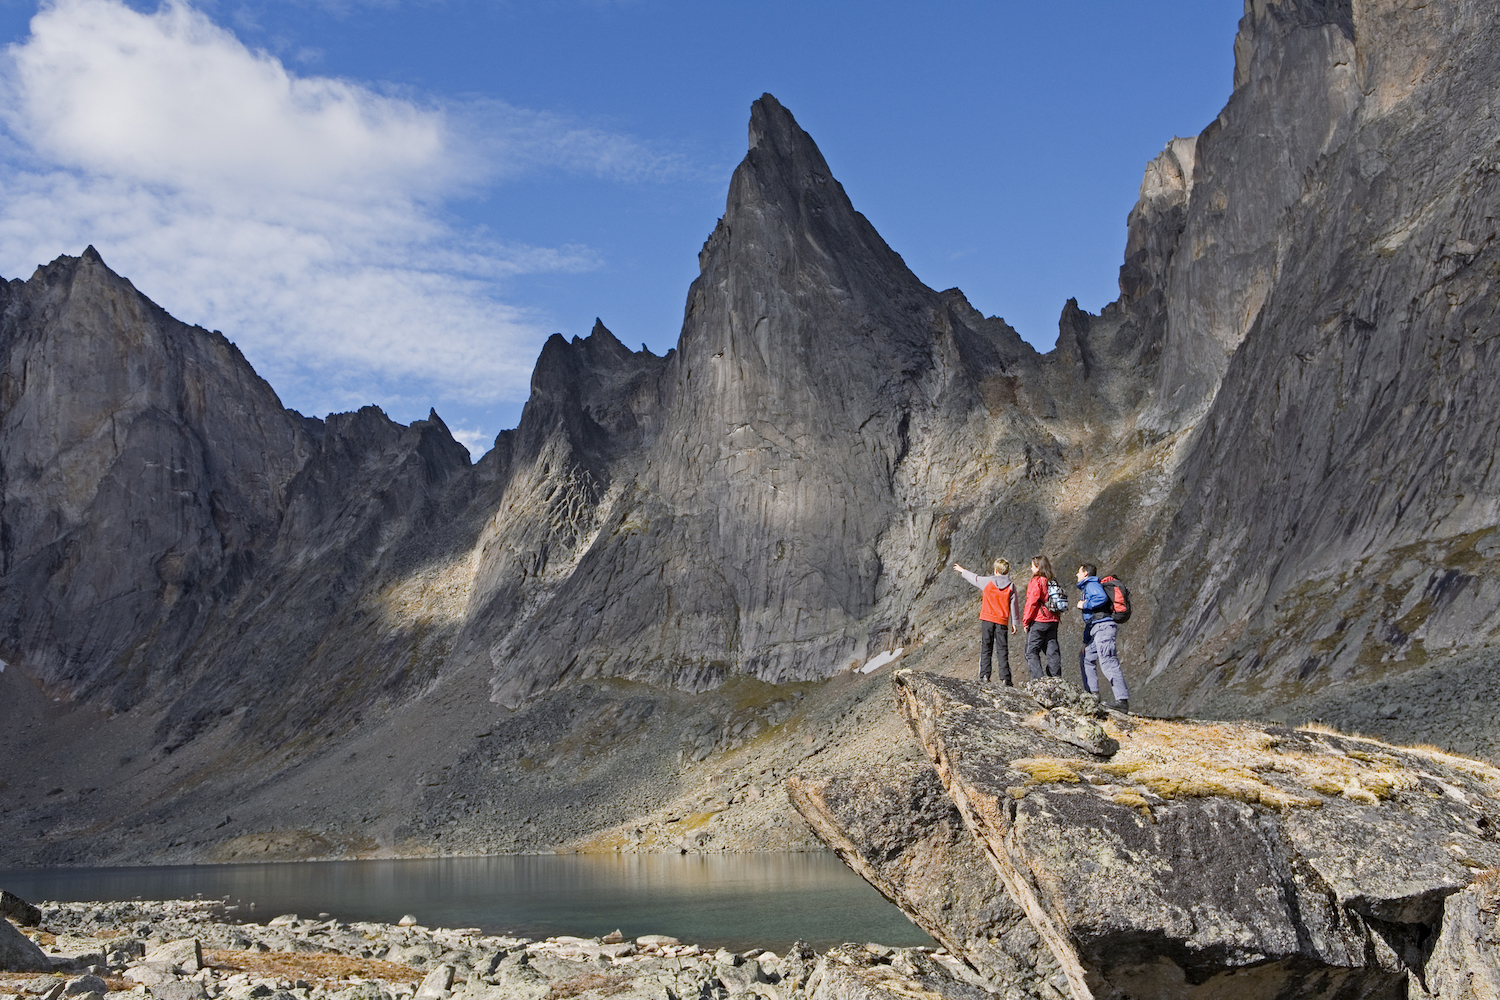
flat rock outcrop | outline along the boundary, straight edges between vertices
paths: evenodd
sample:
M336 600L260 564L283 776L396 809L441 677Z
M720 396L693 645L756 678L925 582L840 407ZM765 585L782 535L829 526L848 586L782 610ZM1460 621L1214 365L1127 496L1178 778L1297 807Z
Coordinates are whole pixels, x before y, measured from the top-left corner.
M1424 987L1437 996L1466 996L1467 983L1484 981L1493 958L1493 874L1500 863L1500 771L1481 762L1321 731L1136 717L1104 712L1047 680L1026 690L988 687L904 670L894 676L897 702L981 852L1055 960L1076 1000L1139 997L1402 997ZM954 950L981 968L988 957L975 945L973 897L958 889L975 884L972 855L949 842L930 848L933 805L912 801L905 809L906 834L894 815L874 825L846 801L865 790L859 780L801 779L796 800L829 842L878 887L891 882L877 859L892 840L911 846L910 884L885 892L925 927L938 911L922 904L926 893L954 893L960 905L944 917Z

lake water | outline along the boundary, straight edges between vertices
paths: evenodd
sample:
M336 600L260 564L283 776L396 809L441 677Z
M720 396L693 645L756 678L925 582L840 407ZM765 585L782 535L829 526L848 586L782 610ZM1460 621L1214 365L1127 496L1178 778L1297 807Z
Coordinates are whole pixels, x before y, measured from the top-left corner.
M557 855L153 867L49 869L0 872L0 887L29 900L219 899L240 907L233 915L257 923L283 913L393 923L408 912L425 926L469 927L536 938L559 934L593 937L618 929L627 937L656 932L707 946L743 949L756 944L779 951L799 937L820 948L845 941L873 941L893 946L932 945L931 939L831 853L712 855Z

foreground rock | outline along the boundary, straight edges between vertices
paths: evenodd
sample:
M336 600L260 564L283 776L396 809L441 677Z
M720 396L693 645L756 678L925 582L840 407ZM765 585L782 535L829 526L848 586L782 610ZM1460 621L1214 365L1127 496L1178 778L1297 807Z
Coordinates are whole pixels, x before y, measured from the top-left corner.
M795 777L788 782L792 802L819 835L854 869L944 946L986 979L989 986L1003 997L1066 997L1066 979L1022 910L1009 896L993 865L964 823L930 765L902 764L821 778Z
M1413 989L1413 997L1461 997L1476 1000L1500 1000L1500 873L1491 872L1466 890L1447 897L1441 934L1426 964L1424 977L1425 991Z
M50 971L51 965L39 947L19 931L6 919L0 917L0 970L9 971Z
M538 941L516 936L484 934L479 928L429 928L414 922L397 925L282 915L261 923L232 923L233 913L215 902L162 901L158 902L43 904L41 938L50 948L43 967L52 974L0 982L0 1000L139 1000L148 994L154 1000L538 1000L579 996L616 997L625 1000L728 1000L731 996L774 1000L863 1000L867 997L938 996L977 1000L987 995L980 981L960 962L941 950L846 943L821 954L799 941L781 955L762 949L711 952L660 934L625 940L618 932L594 938L560 936Z
M1104 713L1057 681L1037 682L1027 690L987 688L951 679L902 671L894 676L898 703L976 842L1061 969L1073 997L1402 997L1426 984L1434 996L1468 997L1493 973L1495 890L1464 889L1500 864L1500 771L1476 761L1329 733L1244 724L1167 721ZM858 869L873 869L877 888L885 874L869 855L888 840L829 788L797 798ZM950 892L975 877L964 853L943 845L912 869L922 883L886 893L920 923L935 919L923 893ZM943 940L971 961L982 962L971 905L946 914ZM907 805L904 844L931 842L930 807Z

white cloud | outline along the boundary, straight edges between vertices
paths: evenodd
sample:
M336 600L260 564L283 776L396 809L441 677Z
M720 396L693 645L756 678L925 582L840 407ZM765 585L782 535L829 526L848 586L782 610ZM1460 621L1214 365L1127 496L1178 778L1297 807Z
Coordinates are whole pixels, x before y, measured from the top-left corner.
M457 230L441 215L442 199L527 170L560 169L624 179L674 170L674 164L629 139L490 100L446 107L383 95L350 81L297 75L178 0L145 15L115 0L51 0L32 20L30 38L7 48L0 78L5 147L0 148L0 274L23 277L36 264L93 243L109 264L180 318L225 330L290 403L319 413L371 402L414 408L437 396L479 402L522 399L544 331L542 317L497 298L496 283L522 274L590 268L597 262L585 247L525 247ZM487 440L491 432L473 429L467 440Z

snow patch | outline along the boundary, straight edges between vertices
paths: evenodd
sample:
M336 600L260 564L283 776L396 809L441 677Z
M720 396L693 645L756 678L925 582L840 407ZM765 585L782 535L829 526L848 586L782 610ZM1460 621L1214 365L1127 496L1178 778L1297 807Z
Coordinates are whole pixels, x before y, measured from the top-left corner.
M857 670L861 673L868 674L893 661L902 655L904 647L879 653Z

